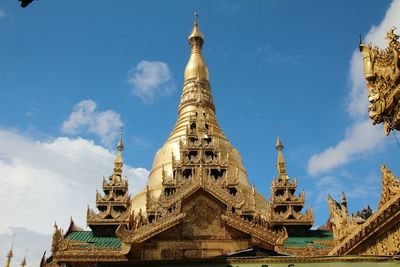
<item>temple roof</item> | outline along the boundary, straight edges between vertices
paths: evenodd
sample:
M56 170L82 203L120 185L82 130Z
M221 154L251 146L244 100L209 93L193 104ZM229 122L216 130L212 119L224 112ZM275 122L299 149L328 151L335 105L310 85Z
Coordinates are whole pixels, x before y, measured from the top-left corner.
M78 232L70 232L66 238L68 240L85 242L89 244L93 244L97 247L106 248L115 248L117 249L121 247L121 242L119 238L115 237L94 237L92 231L80 231Z
M315 248L323 248L327 247L327 245L319 243L319 241L333 241L333 235L331 231L312 230L308 230L307 235L302 236L290 237L285 241L284 246L287 247L299 247L306 248L310 243L313 244L314 249Z

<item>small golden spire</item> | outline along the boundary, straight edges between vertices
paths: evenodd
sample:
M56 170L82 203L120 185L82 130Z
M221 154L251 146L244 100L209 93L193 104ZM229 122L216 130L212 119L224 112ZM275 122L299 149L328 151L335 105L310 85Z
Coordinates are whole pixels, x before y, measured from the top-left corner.
M14 255L13 254L13 246L15 238L15 234L14 233L13 239L10 250L7 255L7 261L6 259L5 267L10 267L11 265L11 260Z
M120 136L117 146L118 151L122 151L124 148L122 137L123 133L123 127L121 127L120 134Z
M192 44L192 42L195 40L193 39L198 39L198 41L202 43L200 44L201 46L204 42L204 37L202 33L200 32L198 24L198 15L196 11L194 14L194 21L193 28L192 32L188 38L189 39L189 43Z
M195 13L194 18L194 22L193 29L191 33L188 38L191 46L191 55L188 63L186 67L184 75L185 81L194 78L198 80L202 80L203 79L208 80L209 78L208 74L208 70L201 52L202 47L204 42L204 38L203 34L202 34L199 29L198 19L198 15L199 14Z
M122 137L123 135L123 128L121 127L120 137L117 146L117 154L116 159L114 163L114 172L113 176L121 177L123 164L122 152L124 148Z
M278 178L281 179L287 179L286 167L286 163L282 151L284 147L279 136L278 134L276 144L276 148L278 152L277 162Z
M26 267L27 263L26 259L27 249L27 248L26 248L24 257L21 263L21 267Z

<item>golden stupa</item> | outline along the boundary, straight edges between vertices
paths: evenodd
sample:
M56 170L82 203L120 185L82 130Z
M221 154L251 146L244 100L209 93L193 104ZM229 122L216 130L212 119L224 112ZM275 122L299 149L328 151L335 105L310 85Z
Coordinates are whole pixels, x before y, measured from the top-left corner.
M369 208L353 215L348 212L345 194L341 204L329 197L330 220L327 225L315 230L309 230L314 221L313 209L302 212L305 201L305 191L295 195L298 181L287 174L281 139L277 138L277 176L271 182L272 195L268 201L250 185L240 154L227 139L217 122L207 66L202 54L204 39L195 16L193 29L189 37L191 52L184 74L183 90L178 110L178 119L167 141L156 153L145 191L131 197L128 192L128 180L122 177L123 156L122 134L117 145L117 154L112 175L102 183L103 193L96 192L96 210L87 209L87 223L92 231L85 231L72 221L65 233L55 225L52 243L51 257L42 259L41 266L128 266L148 264L156 266L160 263L173 265L177 263L226 266L233 264L260 264L283 263L289 266L299 263L316 264L320 266L348 265L353 262L357 264L371 263L384 266L400 253L400 181L386 167L382 166L382 197L377 211L373 213ZM398 57L400 49L397 35L392 35L393 54ZM366 63L371 54L364 57ZM390 52L375 52L380 55Z
M175 126L166 142L157 152L154 159L153 165L148 178L147 189L154 197L159 197L162 189L162 176L173 177L173 160L180 161L180 144L185 143L188 138L188 133L192 123L191 118L197 113L202 112L204 117L207 121L206 126L212 131L213 139L219 146L219 158L228 158L228 169L237 171L238 179L238 185L244 193L251 192L252 188L249 183L246 171L243 165L240 153L232 145L228 140L220 127L216 118L215 109L211 92L208 69L202 54L202 47L204 43L204 37L199 28L197 17L195 17L193 29L188 39L191 47L191 52L190 57L184 72L184 79L182 95L178 110L178 117ZM145 210L146 200L146 192L142 192L133 198L132 203L133 210L139 211L140 209ZM256 202L260 209L266 209L266 201L258 192L256 195Z

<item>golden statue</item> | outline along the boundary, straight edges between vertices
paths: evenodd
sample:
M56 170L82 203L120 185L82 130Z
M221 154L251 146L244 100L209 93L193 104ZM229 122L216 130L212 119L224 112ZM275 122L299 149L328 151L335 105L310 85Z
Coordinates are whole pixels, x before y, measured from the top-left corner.
M363 57L364 71L365 78L367 82L368 96L370 103L368 108L369 116L374 124L383 123L385 134L388 135L393 129L400 130L400 86L399 81L400 67L399 63L400 51L399 35L393 32L397 28L392 28L387 34L386 38L388 41L388 48L383 50L372 46L371 44L367 45L360 43L359 47Z

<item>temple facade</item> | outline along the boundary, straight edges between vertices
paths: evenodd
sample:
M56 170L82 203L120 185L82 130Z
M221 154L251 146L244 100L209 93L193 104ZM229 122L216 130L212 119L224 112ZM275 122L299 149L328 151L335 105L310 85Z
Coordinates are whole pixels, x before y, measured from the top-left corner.
M279 137L276 144L277 154L277 176L271 181L272 196L267 200L250 184L240 154L227 139L217 120L207 66L202 54L204 39L195 16L193 29L188 39L191 51L188 63L184 72L184 80L176 124L164 145L156 153L145 190L134 196L129 196L127 179L122 176L123 148L122 134L117 145L117 152L112 175L107 179L103 178L102 193L96 192L96 209L87 209L87 223L92 231L84 231L71 220L70 226L65 233L55 225L53 236L51 257L43 257L41 266L125 266L160 262L193 261L207 259L221 260L225 263L241 261L245 255L248 262L256 262L262 256L277 262L330 262L343 260L342 255L394 255L400 252L399 244L400 198L399 181L384 166L382 172L382 199L378 210L374 213L368 208L353 216L349 214L344 193L341 205L329 196L330 220L329 225L323 229L311 230L314 220L313 209L303 210L305 203L305 192L296 193L297 180L288 176L283 151L283 145ZM383 258L363 256L363 258L344 258L350 261L381 261ZM378 245L387 249L377 249Z

